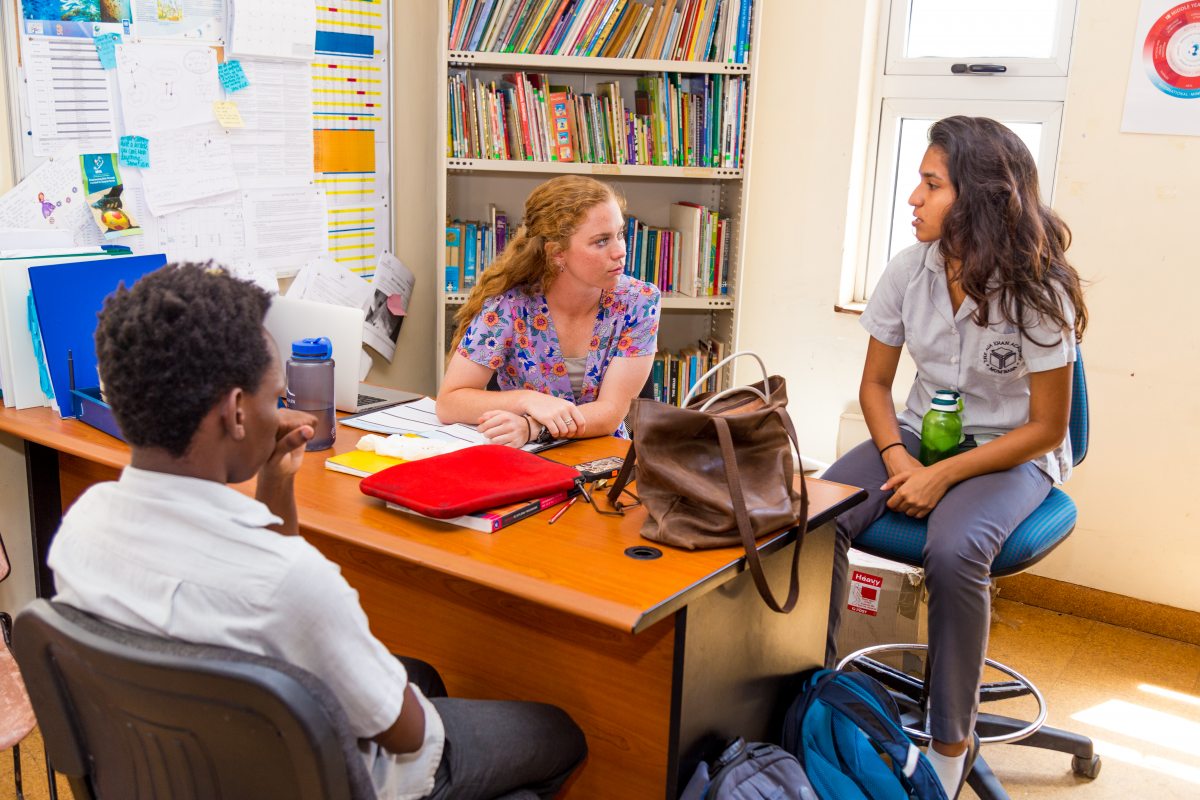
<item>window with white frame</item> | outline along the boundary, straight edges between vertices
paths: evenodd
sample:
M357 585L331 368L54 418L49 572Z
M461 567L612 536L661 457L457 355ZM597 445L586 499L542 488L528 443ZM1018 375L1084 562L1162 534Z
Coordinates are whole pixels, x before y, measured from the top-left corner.
M1011 127L1026 144L1037 161L1043 196L1049 202L1053 185L1077 0L879 0L882 4L875 108L867 174L875 177L865 196L858 261L850 301L865 303L891 256L915 242L907 199L919 180L918 167L927 145L927 131L935 120L952 115L989 116Z

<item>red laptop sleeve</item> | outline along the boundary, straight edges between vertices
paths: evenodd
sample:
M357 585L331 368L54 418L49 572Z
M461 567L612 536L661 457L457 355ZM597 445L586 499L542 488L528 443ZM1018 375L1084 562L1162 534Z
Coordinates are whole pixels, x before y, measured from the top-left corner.
M521 450L501 445L479 445L449 453L393 466L363 479L359 486L363 493L438 519L452 518L569 489L582 474L573 468Z

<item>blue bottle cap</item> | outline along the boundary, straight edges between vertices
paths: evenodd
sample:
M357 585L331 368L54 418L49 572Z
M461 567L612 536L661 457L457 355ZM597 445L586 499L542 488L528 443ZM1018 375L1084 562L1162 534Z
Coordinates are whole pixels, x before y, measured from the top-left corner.
M329 360L332 356L332 347L331 340L327 337L317 337L301 339L292 343L292 357L301 360Z

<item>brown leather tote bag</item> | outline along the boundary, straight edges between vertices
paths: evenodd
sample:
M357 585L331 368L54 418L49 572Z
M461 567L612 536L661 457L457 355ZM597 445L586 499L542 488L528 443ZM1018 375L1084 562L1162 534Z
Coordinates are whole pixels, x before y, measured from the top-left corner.
M799 494L793 487L793 447L799 454L794 427L786 410L787 398L784 378L768 375L760 358L752 353L734 353L696 381L682 407L636 398L632 404L633 441L620 474L608 496L615 503L637 462L637 491L649 514L641 531L643 538L688 550L743 545L756 588L770 609L788 614L796 604L799 587L799 558L808 518L808 494L802 473ZM761 567L755 539L784 530L800 522L794 547L787 599L780 605L770 588ZM731 360L744 355L752 356L762 368L764 378L760 383L694 396L697 387Z

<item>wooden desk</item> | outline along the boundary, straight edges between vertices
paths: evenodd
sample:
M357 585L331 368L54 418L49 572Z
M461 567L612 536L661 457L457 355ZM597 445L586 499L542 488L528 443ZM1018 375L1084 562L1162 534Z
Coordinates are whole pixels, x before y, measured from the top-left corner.
M729 736L770 737L768 723L786 677L823 659L832 554L832 519L866 495L858 488L811 479L810 531L804 546L801 599L794 614L772 614L761 601L736 549L685 552L664 548L661 558L637 561L624 554L627 547L647 543L638 534L645 512L637 508L622 518L601 517L579 502L552 527L547 512L491 535L400 515L358 491L356 478L323 469L323 457L351 449L360 432L341 427L335 450L310 454L296 482L302 534L337 564L359 593L375 634L391 649L431 661L455 696L545 701L565 708L587 733L590 757L563 795L572 798L675 798L698 760ZM77 421L58 419L48 408L15 412L0 410L0 428L26 440L36 552L42 559L62 509L94 482L112 479L129 460L125 445ZM775 586L785 586L794 531L760 540L766 570ZM624 443L605 437L573 443L545 454L567 464L624 452ZM50 593L50 576L43 572L40 591Z

